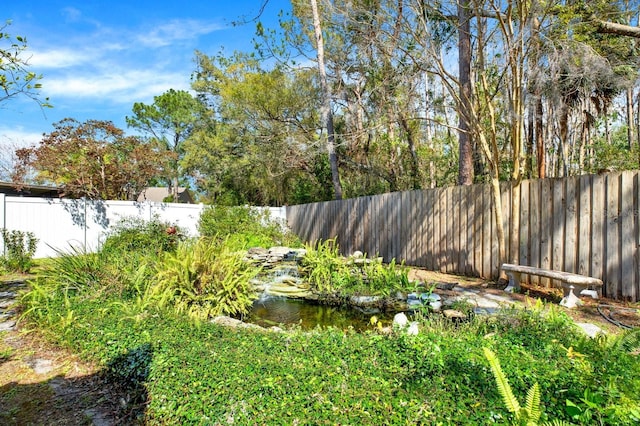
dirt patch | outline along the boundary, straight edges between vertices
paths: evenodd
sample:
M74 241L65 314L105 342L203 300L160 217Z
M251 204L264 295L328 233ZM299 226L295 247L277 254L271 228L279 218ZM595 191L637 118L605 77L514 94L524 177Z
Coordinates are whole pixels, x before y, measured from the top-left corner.
M104 380L97 367L81 360L76 356L63 349L53 346L35 334L25 334L17 330L0 333L0 425L107 425L124 424L117 390Z
M8 283L0 283L0 322L4 327L0 334L0 425L95 425L99 426L135 424L126 414L120 399L126 398L126 394L115 385L106 381L97 366L82 360L68 351L50 344L43 336L36 332L29 332L15 323L19 313L14 310L16 295L21 283L14 281Z

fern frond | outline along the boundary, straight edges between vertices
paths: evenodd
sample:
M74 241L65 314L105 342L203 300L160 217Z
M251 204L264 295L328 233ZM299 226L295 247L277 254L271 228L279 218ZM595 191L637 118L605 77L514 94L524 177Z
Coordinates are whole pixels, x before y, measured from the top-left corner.
M614 346L623 350L627 352L638 352L640 349L640 328L636 328L627 330L620 334L616 340Z
M501 368L499 361L495 353L488 348L484 347L483 350L492 370L499 391L508 410L518 416L521 410L521 406L515 397L504 373Z
M542 424L542 426L572 426L572 423L562 420L554 419L556 420L549 421Z
M529 421L537 422L540 418L542 413L540 403L541 395L540 388L537 382L528 390L526 398L526 410L528 414Z

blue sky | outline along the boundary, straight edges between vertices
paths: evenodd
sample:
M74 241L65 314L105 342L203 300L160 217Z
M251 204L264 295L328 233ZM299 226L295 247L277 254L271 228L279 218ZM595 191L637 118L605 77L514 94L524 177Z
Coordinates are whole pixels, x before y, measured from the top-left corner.
M111 0L60 1L56 0L32 0L25 2L4 2L0 14L0 21L12 20L12 24L5 30L12 35L21 35L27 38L30 69L43 77L42 97L49 97L53 108L40 109L35 102L26 98L15 98L0 104L0 145L27 145L38 142L44 134L53 130L52 124L64 118L110 120L127 131L125 120L135 102L153 103L153 97L169 89L189 89L190 74L194 69L194 51L199 50L212 56L223 50L227 55L237 50L250 51L256 23L233 27L232 22L254 18L259 12L264 0L185 0L181 1ZM260 19L266 27L275 28L280 10L290 11L290 0L269 0Z

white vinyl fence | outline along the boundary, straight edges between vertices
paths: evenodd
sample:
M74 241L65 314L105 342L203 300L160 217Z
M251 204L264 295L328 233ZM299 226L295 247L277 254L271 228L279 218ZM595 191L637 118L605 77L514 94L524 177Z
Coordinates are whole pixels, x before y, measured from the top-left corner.
M68 251L70 246L83 247L90 251L95 251L100 247L108 231L123 218L136 217L148 220L155 218L178 226L190 236L197 236L197 223L205 205L123 201L78 200L5 196L0 193L0 228L34 233L39 240L35 258L55 256L57 250ZM285 207L280 208L268 208L272 218L282 221L286 220ZM2 243L2 253L4 253L4 243Z

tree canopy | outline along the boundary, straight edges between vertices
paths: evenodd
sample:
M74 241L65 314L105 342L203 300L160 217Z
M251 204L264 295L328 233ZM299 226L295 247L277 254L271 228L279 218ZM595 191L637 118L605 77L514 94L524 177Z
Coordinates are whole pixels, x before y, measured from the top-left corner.
M135 200L140 192L148 185L150 181L162 173L164 165L172 157L152 143L144 143L138 137L125 135L123 131L108 121L91 120L81 123L73 119L67 118L54 125L55 130L45 136L38 145L16 150L17 163L13 177L14 182L18 185L26 181L25 177L33 172L35 182L59 185L66 196L74 197L85 197L93 199Z
M292 12L282 14L276 29L256 23L255 50L229 54L196 52L191 92L172 89L154 98L153 104L135 103L127 124L144 134L144 142L159 145L171 161L161 178L172 187L185 184L194 185L202 200L227 204L289 204L332 199L338 195L353 197L394 191L483 182L492 182L496 215L500 210L499 181L511 181L516 197L521 179L576 175L613 167L638 167L640 158L640 102L637 28L639 3L622 0L604 2L489 0L427 2L420 0L292 0Z
M172 190L173 199L178 200L178 190L182 176L180 161L184 153L183 144L191 135L204 115L204 108L198 99L191 96L188 92L170 89L161 95L154 97L154 103L150 105L142 103L135 103L133 107L133 116L127 117L127 122L129 126L140 130L148 136L150 140L164 147L167 152L171 154L172 161L170 171L170 176L165 176Z

